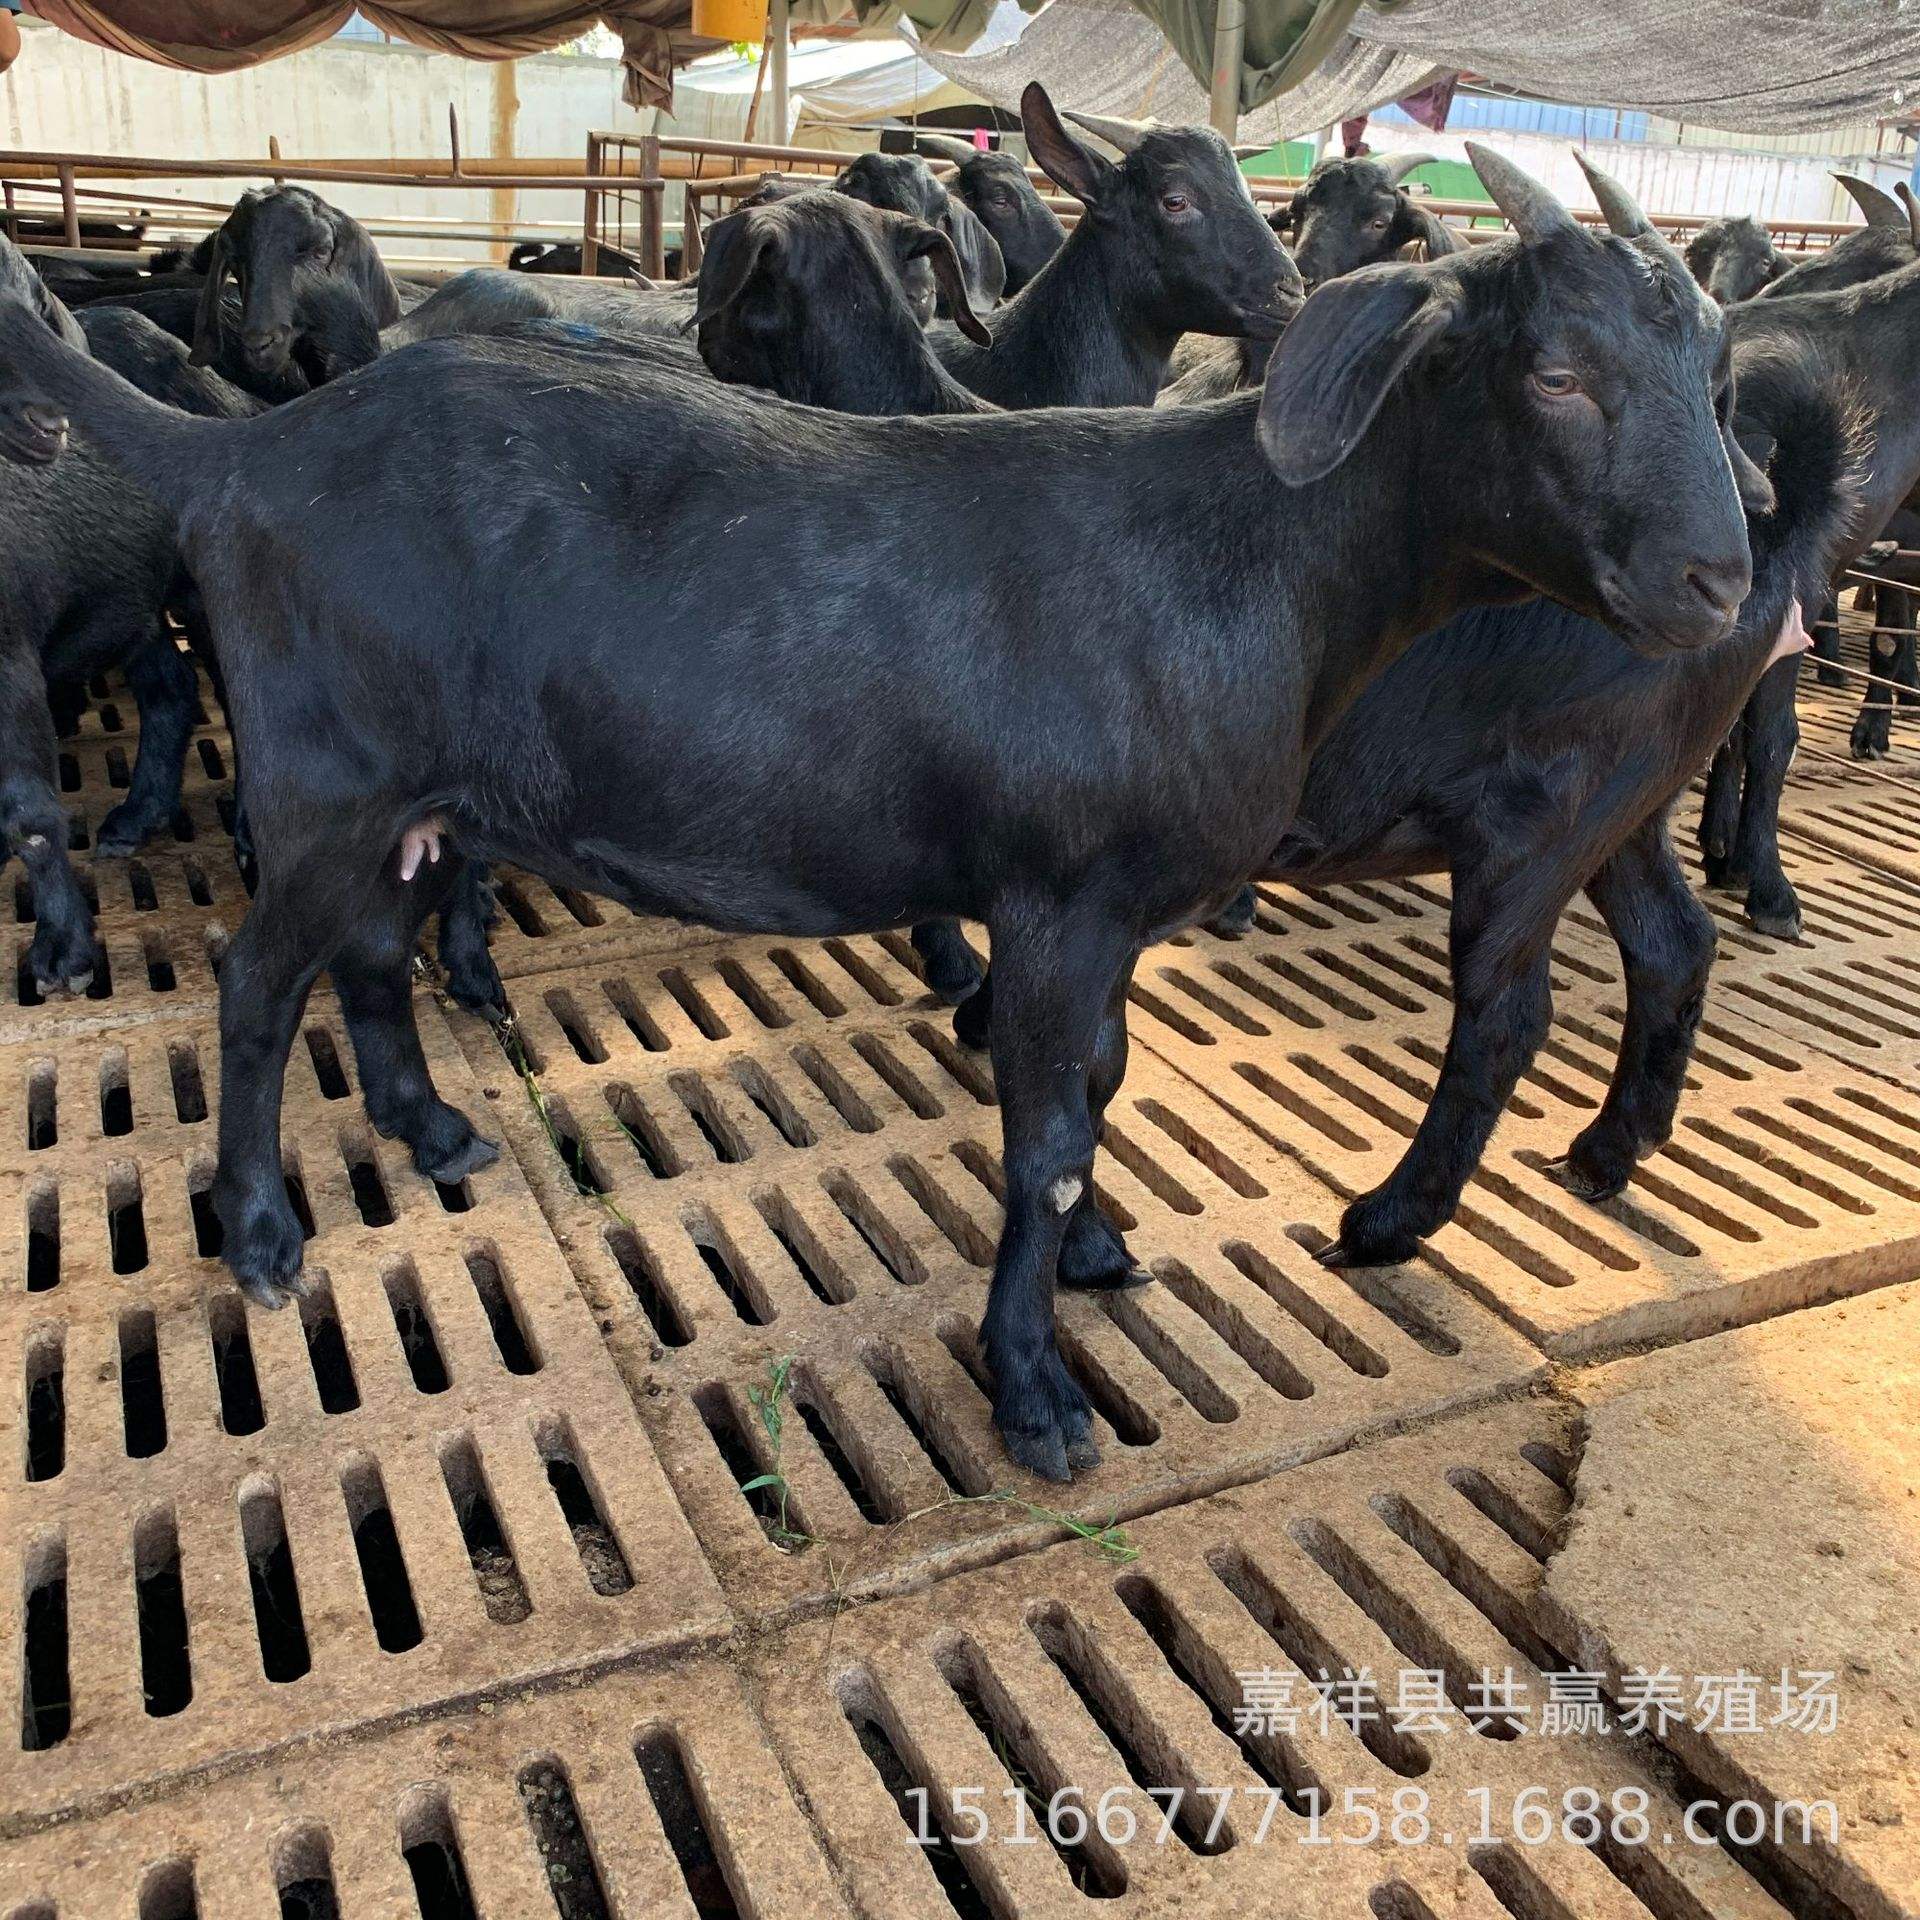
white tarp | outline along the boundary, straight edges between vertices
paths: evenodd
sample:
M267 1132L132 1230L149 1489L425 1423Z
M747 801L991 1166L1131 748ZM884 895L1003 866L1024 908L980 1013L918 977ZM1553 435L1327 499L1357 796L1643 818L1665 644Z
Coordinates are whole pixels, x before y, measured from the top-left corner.
M1395 6L1361 8L1338 49L1300 85L1241 118L1241 137L1248 140L1308 133L1414 92L1444 72L1466 71L1520 95L1638 110L1721 129L1761 133L1807 131L1902 115L1920 101L1920 11L1881 0L1645 0L1400 0ZM1154 24L1123 0L1054 0L1008 48L963 54L925 51L929 62L994 105L1014 106L1026 81L1039 77L1059 99L1091 111L1195 123L1206 119L1206 97Z

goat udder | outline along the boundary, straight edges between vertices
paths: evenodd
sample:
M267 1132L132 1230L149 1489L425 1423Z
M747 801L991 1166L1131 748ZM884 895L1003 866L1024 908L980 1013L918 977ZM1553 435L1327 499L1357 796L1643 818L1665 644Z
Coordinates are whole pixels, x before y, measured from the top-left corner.
M411 881L421 866L423 855L429 864L437 864L441 856L440 836L445 829L444 824L437 816L429 816L406 829L399 843L399 876L403 882Z

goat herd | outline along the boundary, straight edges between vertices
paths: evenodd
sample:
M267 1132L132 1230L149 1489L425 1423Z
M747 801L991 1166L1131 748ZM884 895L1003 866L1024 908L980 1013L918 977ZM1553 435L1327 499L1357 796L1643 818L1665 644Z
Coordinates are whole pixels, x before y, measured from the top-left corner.
M1089 1178L1103 1112L1125 1073L1127 987L1142 947L1202 918L1245 923L1252 877L1323 883L1450 872L1454 1027L1432 1106L1391 1179L1347 1208L1330 1263L1395 1262L1446 1220L1550 1020L1549 945L1560 912L1584 888L1620 944L1628 1005L1612 1089L1565 1162L1576 1192L1611 1196L1672 1125L1715 944L1667 839L1668 808L1708 761L1707 869L1774 932L1798 918L1774 838L1803 626L1920 479L1920 416L1904 390L1920 334L1920 223L1872 190L1867 228L1788 269L1750 221L1717 222L1679 256L1613 181L1587 170L1607 231L1590 228L1499 155L1469 149L1513 236L1471 248L1407 197L1404 161L1328 161L1269 225L1217 134L1067 115L1030 86L1022 115L1034 159L1085 211L1066 234L1010 159L953 146L944 185L922 158L862 155L825 192L775 182L711 229L696 285L667 289L474 268L430 290L395 282L357 223L297 186L250 192L194 254L123 280L5 250L0 270L0 482L7 514L0 815L35 893L31 971L48 988L85 984L95 947L55 785L55 718L82 677L122 663L142 711L138 768L96 851L125 856L170 819L195 703L169 618L183 626L231 717L255 900L222 961L218 1209L232 1273L265 1306L299 1289L302 1252L277 1143L283 1070L310 985L331 971L373 1124L450 1182L495 1153L433 1089L413 1020L410 957L430 913L451 992L494 1009L485 862L719 929L814 936L907 927L964 1040L991 1049L1005 1132L1005 1223L981 1334L1012 1459L1057 1481L1094 1460L1089 1405L1054 1347L1053 1291L1144 1281ZM963 917L989 929L990 977L957 931Z

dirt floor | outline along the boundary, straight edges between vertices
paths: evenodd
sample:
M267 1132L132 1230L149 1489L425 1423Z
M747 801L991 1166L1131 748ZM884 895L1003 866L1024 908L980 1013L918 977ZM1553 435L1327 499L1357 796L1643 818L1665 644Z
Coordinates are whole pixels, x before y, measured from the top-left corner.
M458 1190L426 1183L366 1122L336 1007L316 992L289 1072L284 1141L315 1285L297 1310L245 1310L221 1269L211 1208L216 966L246 903L230 854L231 744L210 704L173 840L91 872L109 964L85 998L41 1005L16 966L0 982L0 1267L0 1660L12 1676L0 1769L0 1920L237 1920L1032 1915L1079 1911L1442 1920L1711 1920L1920 1914L1920 1696L1910 1624L1920 1582L1920 805L1920 714L1900 713L1889 763L1841 764L1857 694L1810 694L1784 839L1807 925L1795 944L1758 937L1717 897L1722 956L1676 1138L1607 1206L1575 1201L1552 1164L1599 1104L1620 1031L1615 951L1583 902L1555 948L1558 1019L1456 1221L1404 1268L1336 1275L1315 1262L1346 1198L1385 1174L1417 1121L1446 1043L1445 884L1269 893L1248 939L1196 935L1148 956L1098 1184L1160 1285L1061 1305L1062 1349L1099 1409L1103 1465L1068 1491L1014 1480L993 1437L973 1339L999 1221L998 1125L986 1062L958 1047L901 939L718 942L507 875L495 943L516 1018L506 1038L419 988L422 1034L440 1090L510 1151ZM134 710L104 686L61 759L78 854L128 778ZM1707 1727L1702 1684L1747 1673L1761 1722ZM1746 1829L1778 1799L1833 1803L1832 1826ZM13 869L16 953L32 906Z

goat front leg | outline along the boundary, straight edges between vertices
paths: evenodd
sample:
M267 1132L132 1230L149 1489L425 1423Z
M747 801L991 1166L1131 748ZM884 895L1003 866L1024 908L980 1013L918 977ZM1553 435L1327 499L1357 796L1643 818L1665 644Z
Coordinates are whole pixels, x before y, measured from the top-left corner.
M1503 1110L1546 1035L1553 1014L1548 952L1559 915L1578 883L1577 874L1543 873L1539 862L1504 863L1498 871L1457 861L1454 872L1450 943L1454 1006L1450 1036L1439 1079L1422 1120L1400 1161L1382 1185L1352 1201L1343 1214L1338 1238L1318 1256L1334 1268L1392 1264L1414 1257L1420 1241L1450 1220Z
M419 931L442 894L456 890L460 876L451 871L404 881L387 872L355 928L332 957L330 970L355 1053L360 1083L371 1123L383 1137L403 1139L411 1149L416 1170L441 1184L452 1185L496 1160L499 1149L475 1132L467 1117L437 1096L420 1043L411 990L411 961Z
M1749 922L1761 933L1797 940L1801 930L1800 902L1782 867L1778 836L1780 798L1799 742L1796 707L1799 655L1779 659L1763 673L1748 701L1746 712L1746 772L1734 864L1747 878L1746 911Z
M0 838L8 852L22 859L32 889L35 931L27 952L28 969L41 993L82 992L91 982L98 957L91 910L68 855L68 820L57 794L57 750L46 686L37 652L13 640L0 647Z
M1034 901L996 912L990 923L998 1003L991 1031L992 1056L1002 1113L1005 1175L1005 1220L981 1334L982 1353L994 1379L994 1420L1014 1462L1056 1483L1097 1463L1090 1402L1059 1354L1053 1323L1056 1276L1068 1220L1090 1190L1095 1141L1089 1101L1090 1066L1119 981L1136 951L1124 927L1100 913L1071 905L1065 914Z
M1623 1191L1638 1160L1668 1138L1695 1042L1716 947L1714 920L1692 894L1670 841L1664 815L1642 824L1589 881L1586 892L1612 932L1623 961L1626 1006L1619 1052L1603 1108L1573 1142L1565 1164L1566 1185L1583 1198L1600 1201Z
M1717 750L1710 765L1699 821L1698 840L1707 885L1716 889L1739 891L1745 880L1732 872L1738 833L1746 747L1746 727L1743 715Z
M163 627L147 644L137 649L125 662L125 673L139 712L140 736L127 797L109 812L101 824L95 843L95 857L114 858L131 856L170 821L180 805L183 765L198 711L198 689L193 669Z

